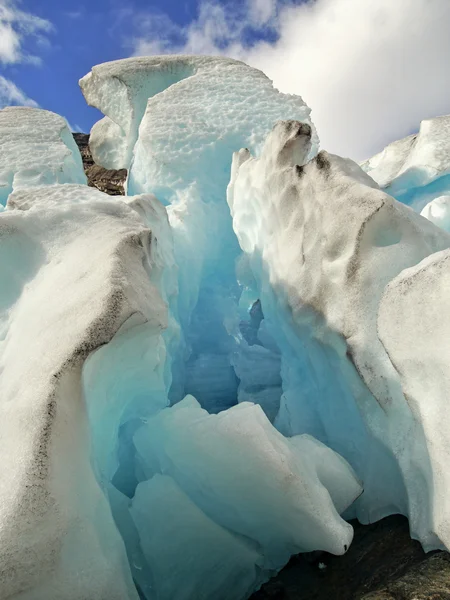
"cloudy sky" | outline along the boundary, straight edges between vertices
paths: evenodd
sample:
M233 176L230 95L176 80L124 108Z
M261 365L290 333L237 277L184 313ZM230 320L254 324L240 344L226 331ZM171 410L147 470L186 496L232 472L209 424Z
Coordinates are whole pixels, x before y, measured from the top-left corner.
M450 112L450 0L221 0L77 0L0 0L0 105L19 104L42 107L63 114L74 129L88 131L100 114L86 105L76 82L95 64L134 55L177 52L227 55L241 59L263 70L282 92L299 94L312 109L312 117L318 129L322 148L360 160L380 150L386 143L417 130L421 119Z

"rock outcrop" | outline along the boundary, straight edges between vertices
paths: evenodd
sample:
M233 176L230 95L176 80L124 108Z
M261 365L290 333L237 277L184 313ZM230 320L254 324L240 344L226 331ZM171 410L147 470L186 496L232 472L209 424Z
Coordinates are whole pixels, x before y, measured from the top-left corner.
M450 596L450 555L445 552L436 552L425 554L418 542L410 539L408 523L404 517L394 515L371 525L363 526L356 522L352 522L355 533L353 542L345 556L338 557L325 553L313 553L294 557L284 569L252 596L251 600L448 600Z
M127 175L127 169L116 170L112 169L107 169L94 163L89 145L89 134L79 133L74 133L73 136L81 154L84 168L88 181L89 186L94 187L107 194L112 196L121 195L125 195L125 182Z

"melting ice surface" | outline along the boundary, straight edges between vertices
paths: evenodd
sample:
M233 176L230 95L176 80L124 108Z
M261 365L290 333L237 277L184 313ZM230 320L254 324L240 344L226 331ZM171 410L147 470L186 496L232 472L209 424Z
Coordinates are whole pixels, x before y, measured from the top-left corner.
M361 169L355 162L321 152L308 109L299 97L280 94L262 73L230 59L182 56L127 59L95 67L80 83L87 101L106 115L91 131L91 147L96 161L108 168L128 168L127 197L113 198L86 186L80 156L61 117L35 108L0 110L1 201L0 236L0 449L5 457L0 475L0 597L35 600L137 600L245 600L296 553L319 549L342 555L351 544L353 531L342 515L370 522L397 511L408 516L412 533L427 549L450 547L448 426L444 417L449 390L450 331L444 322L450 246L445 183L450 162L446 148L446 117L423 124L419 136L395 143ZM421 210L426 196L425 219L404 204ZM416 340L430 340L426 350Z

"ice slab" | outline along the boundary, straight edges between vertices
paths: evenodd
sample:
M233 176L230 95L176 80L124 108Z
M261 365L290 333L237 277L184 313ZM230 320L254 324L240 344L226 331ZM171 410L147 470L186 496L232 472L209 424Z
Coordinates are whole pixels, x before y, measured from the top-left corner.
M279 411L282 381L280 372L281 366L281 358L279 354L259 344L250 345L243 339L232 358L232 364L239 379L238 402L252 402L260 405L272 423Z
M450 284L450 251L446 250L429 256L417 265L405 270L387 286L380 304L378 323L379 336L394 366L399 374L406 400L412 413L423 429L430 458L430 470L422 475L421 479L416 481L417 487L426 487L428 491L428 503L412 503L411 510L415 515L412 521L420 521L425 511L429 514L433 530L438 538L438 543L425 545L428 550L440 544L449 548L450 530L448 491L450 482L448 466L450 458L450 429L446 418L450 385L450 329L448 320L443 316L447 313Z
M86 360L95 366L101 353L110 352L128 340L128 349L140 352L141 368L124 375L127 386L126 402L132 402L134 392L144 384L136 375L142 375L146 361L144 349L151 354L150 368L158 356L152 350L167 324L167 307L150 275L152 267L151 232L133 207L86 186L69 184L20 189L9 196L7 207L0 215L0 250L2 257L0 268L0 429L0 451L9 459L2 464L0 480L0 585L2 597L41 600L74 600L83 597L113 600L137 599L123 544L112 518L100 475L108 470L98 450L100 423L89 422L93 415L104 419L102 452L111 460L117 448L117 430L126 405L118 390L108 398L94 394L95 388L83 389L82 370ZM97 371L95 380L101 390L101 372ZM110 373L109 378L124 383L118 374ZM133 201L144 205L145 197ZM139 341L143 331L147 343ZM152 390L146 388L147 400Z
M238 537L209 518L169 476L156 474L153 478L138 485L131 509L131 514L140 536L142 549L149 566L149 580L153 582L154 595L160 600L211 600L234 600L248 597L258 584L263 581L261 573L262 557L247 541Z
M347 462L316 440L286 439L272 426L260 407L250 403L242 403L216 415L208 414L192 396L187 396L183 401L148 420L147 424L137 431L134 438L139 457L145 466L147 477L159 473L169 476L209 518L222 527L250 541L251 547L256 548L263 558L259 566L267 573L277 570L286 563L290 555L300 552L321 549L337 554L343 554L350 544L353 534L352 527L341 519L334 503L335 496L339 510L343 511L362 491L360 484ZM312 445L321 449L315 455L307 450Z
M377 317L379 305L385 286L404 269L413 266L429 255L450 246L450 236L379 189L376 183L353 162L322 152L308 163L310 133L302 123L279 122L268 137L261 158L253 158L247 149L235 154L228 198L233 217L233 224L241 246L249 257L263 311L282 356L283 397L276 424L286 435L309 432L335 449L351 463L364 483L365 492L357 504L357 514L363 521L372 521L395 511L409 515L412 530L427 547L437 543L430 503L431 489L416 482L427 480L431 470L428 442L422 424L411 410L398 375L377 335ZM412 507L427 507L420 514Z
M57 114L37 108L19 107L8 107L0 110L0 205L5 205L9 194L18 188L59 183L76 183L83 184L87 183L83 168L81 156L65 119Z
M240 137L250 136L249 143L258 144L266 130L266 121L281 118L287 113L292 117L308 119L309 110L298 96L280 94L265 75L239 61L222 57L192 56L166 56L138 57L104 63L93 67L91 72L80 80L80 85L87 102L102 111L107 117L94 126L90 143L95 161L109 168L129 168L136 142L143 132L138 130L146 112L146 121L151 121L155 129L154 152L161 151L161 137L167 152L168 167L161 166L165 184L169 185L168 175L176 176L171 165L177 160L175 152L194 165L203 146L211 141L228 142L233 133ZM149 179L150 185L154 185L151 175L146 173ZM153 126L148 122L146 128Z

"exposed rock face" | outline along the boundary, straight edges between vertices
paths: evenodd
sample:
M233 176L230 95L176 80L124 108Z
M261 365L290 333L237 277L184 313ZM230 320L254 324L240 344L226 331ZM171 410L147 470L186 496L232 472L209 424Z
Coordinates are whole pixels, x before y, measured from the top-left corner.
M386 587L378 591L369 594L363 597L363 600L446 600L450 599L450 556L446 553L438 553L430 557L418 565L409 570L405 575L394 581L389 583Z
M355 532L354 540L345 556L338 557L323 553L314 553L294 557L287 566L273 579L263 586L261 590L252 596L253 600L450 600L450 554L443 552L425 554L419 543L410 539L407 519L400 516L392 516L371 525L363 526L356 522L352 522Z
M112 169L109 170L94 163L89 145L89 134L79 133L74 133L73 136L79 148L82 157L84 169L87 177L89 186L94 187L107 194L112 196L119 195L125 195L124 185L127 175L127 169L114 170Z

